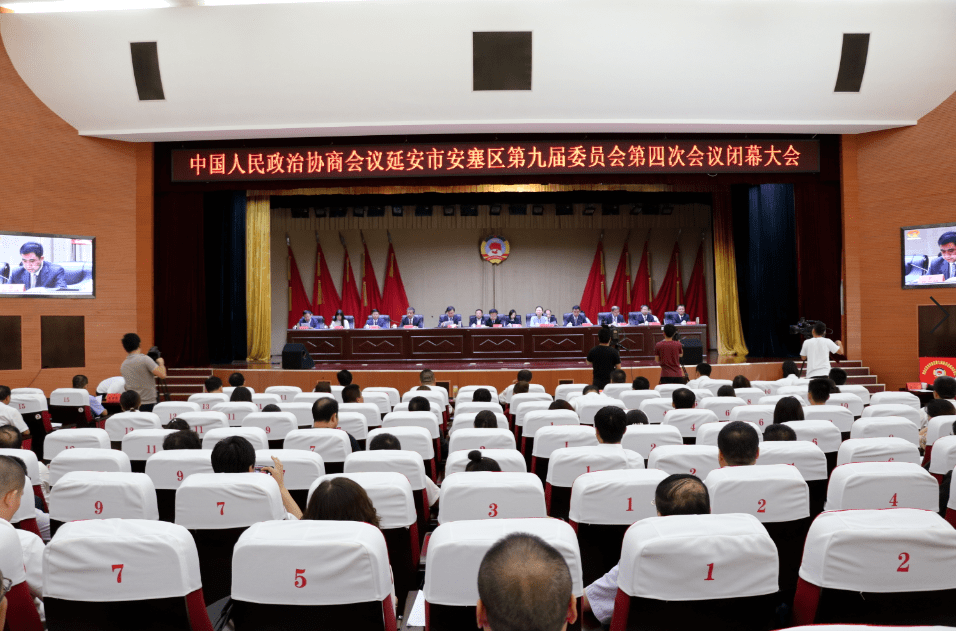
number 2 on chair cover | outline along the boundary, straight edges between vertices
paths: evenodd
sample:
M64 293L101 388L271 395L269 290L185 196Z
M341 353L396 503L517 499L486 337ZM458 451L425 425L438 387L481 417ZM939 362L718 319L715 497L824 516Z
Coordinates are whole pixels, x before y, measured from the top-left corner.
M222 502L217 502L216 504L217 506L220 510L220 515L224 515L224 509L225 503L224 501Z
M897 572L908 572L909 568L910 554L903 552L897 557L901 562L898 568L897 567Z
M118 572L116 577L116 581L118 584L122 583L122 575L124 567L124 564L112 564L112 572Z
M304 574L306 569L295 569L295 578L294 583L296 588L304 588L307 584L307 580Z
M760 513L765 513L766 511L766 506L767 502L765 499L762 499L758 500L758 508L757 512Z
M703 580L707 581L710 581L715 580L713 576L714 567L714 563L709 563L708 565L707 563L708 570L707 577Z

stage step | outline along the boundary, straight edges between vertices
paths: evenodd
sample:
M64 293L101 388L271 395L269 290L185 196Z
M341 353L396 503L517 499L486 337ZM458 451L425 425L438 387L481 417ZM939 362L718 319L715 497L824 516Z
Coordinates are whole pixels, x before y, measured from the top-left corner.
M167 384L172 400L177 401L186 401L190 395L203 392L204 380L213 375L212 368L168 368Z

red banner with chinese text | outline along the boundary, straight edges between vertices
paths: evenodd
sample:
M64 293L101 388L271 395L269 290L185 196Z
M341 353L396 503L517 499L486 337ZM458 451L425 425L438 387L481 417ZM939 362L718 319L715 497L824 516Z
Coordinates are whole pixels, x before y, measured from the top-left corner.
M405 313L409 304L393 247L390 242L387 257L387 263L382 295L382 303L379 307L381 313L389 315L392 322L398 324Z
M598 324L597 316L598 312L606 311L606 275L604 259L603 241L599 241L596 252L580 304L581 310L584 314L593 324Z
M613 306L618 306L625 318L625 322L627 322L628 312L632 310L631 291L630 259L629 255L628 244L625 242L619 261L616 272L609 291L606 302L609 309Z
M672 141L605 140L591 141L534 141L455 143L416 143L385 145L333 146L173 150L171 180L175 182L350 179L363 178L565 174L746 173L802 173L819 171L819 143L813 140L699 140Z

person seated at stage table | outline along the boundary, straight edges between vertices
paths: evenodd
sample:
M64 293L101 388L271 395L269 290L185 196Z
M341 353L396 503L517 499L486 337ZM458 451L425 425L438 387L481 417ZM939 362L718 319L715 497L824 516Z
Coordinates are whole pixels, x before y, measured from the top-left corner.
M506 321L506 326L521 326L520 318L517 313L515 309L511 309L508 314Z
M748 388L752 387L749 379L742 375L736 375L732 381L732 386L734 389L741 388Z
M800 421L805 420L805 417L802 403L797 397L787 396L778 400L775 406L773 420L773 424L778 424L790 421Z
M318 317L313 315L310 310L304 310L302 316L296 326L301 329L316 329L323 328L319 321Z
M616 326L625 326L628 324L626 318L622 315L618 306L612 306L610 314L598 320L600 325Z
M782 369L783 377L777 381L778 384L785 385L794 385L800 380L800 370L793 360L785 360L782 365Z
M573 305L571 314L568 315L565 321L565 326L592 326L591 322L586 315L581 310L580 305Z
M541 306L537 306L534 313L528 321L528 327L537 327L551 323L549 317L545 315L544 310Z
M332 318L331 322L329 323L328 328L336 328L349 329L353 327L353 326L345 317L344 311L340 309L335 312Z
M489 312L489 316L485 321L485 326L489 327L500 326L506 326L508 323L506 319L502 316L500 316L496 308L492 308Z
M455 306L448 306L446 309L445 314L440 316L438 326L441 328L456 328L461 326L461 315L456 314Z
M649 390L650 388L649 380L646 377L640 376L633 380L632 385L632 390Z
M400 322L400 327L411 326L419 328L423 328L423 316L417 315L414 308L409 306L405 315Z
M469 325L472 328L485 326L485 318L482 309L475 309L475 315L471 317Z
M342 395L343 403L364 403L364 399L362 396L360 387L356 384L351 384L343 388Z
M545 315L549 323L553 325L557 325L557 320L550 309L545 309Z
M373 309L370 316L367 320L364 328L368 329L374 327L382 328L383 329L388 328L388 323L387 319L380 315L379 311L377 309Z
M676 311L676 317L672 317L672 323L676 325L681 325L692 324L690 316L686 314L686 309L684 304L678 304Z
M647 305L641 305L640 312L635 317L632 324L639 325L660 324L659 319L653 315Z

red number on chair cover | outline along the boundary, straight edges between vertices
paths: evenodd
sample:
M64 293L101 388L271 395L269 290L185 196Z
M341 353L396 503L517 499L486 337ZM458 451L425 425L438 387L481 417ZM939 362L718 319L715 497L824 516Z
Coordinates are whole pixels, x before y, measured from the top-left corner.
M553 426L554 426L554 422L551 422L550 425Z
M229 413L227 414L227 418L230 422L231 421L237 420L235 418L235 414L233 413Z
M696 475L696 468L691 468L689 471L690 474L692 475Z
M849 407L849 403L841 403L840 405L848 409Z
M172 413L170 413L170 419L176 418L178 413L174 412Z
M590 466L588 465L586 469L586 472L590 473Z
M156 445L147 445L147 454L155 454L156 452Z
M762 427L764 424L764 420L765 419L761 418L759 419L758 420L758 425Z
M485 449L485 446L480 446L479 449Z
M725 416L727 416L729 417L731 413L731 411L732 410L729 409L725 410Z
M696 422L694 425L693 423L690 429L692 431L696 431Z
M217 502L216 504L220 509L220 515L224 515L224 508L225 502Z
M124 568L124 564L113 564L111 571L116 572L118 571L117 578L117 583L120 584L122 583L122 573Z
M766 506L767 502L765 499L762 499L758 500L758 513L765 513L766 511Z
M103 513L103 503L100 501L96 501L94 504L94 509L95 514L99 515Z
M709 563L711 564L707 564L708 570L707 577L703 580L707 581L711 581L716 579L713 578L714 563Z
M898 505L897 495L898 494L894 493L889 502L889 504L895 507L899 506Z
M626 512L631 512L633 511L632 504L632 498L628 498L628 507L626 510Z
M650 449L652 450L656 448L656 443L651 443L650 445Z
M310 446L310 451L315 451L315 446Z
M900 566L897 568L897 572L908 572L909 568L910 554L903 552L897 557L901 562Z
M202 403L201 406L201 410L209 410L211 404L207 403Z
M265 430L267 434L271 433L271 430L270 426L266 426Z
M70 402L70 398L68 397L64 397L64 401L65 403L69 403Z
M891 457L888 460L888 462L892 462L895 461L895 458Z
M817 438L813 438L812 441L813 443L818 445L818 440Z
M894 436L893 434L889 434L888 437L894 437Z
M124 430L124 434L127 434L131 432L135 428L129 427L125 427Z
M497 517L498 515L498 508L497 504L493 503L489 505L490 512L488 514L489 517Z
M567 441L566 440L565 447L567 448L569 446L569 442Z
M182 481L184 478L184 476L183 471L179 470L181 471L177 471L177 479L178 481Z
M296 588L304 588L307 584L307 580L304 575L305 569L296 569L294 583Z
M64 446L64 449L73 449L76 447L71 445L69 446Z

